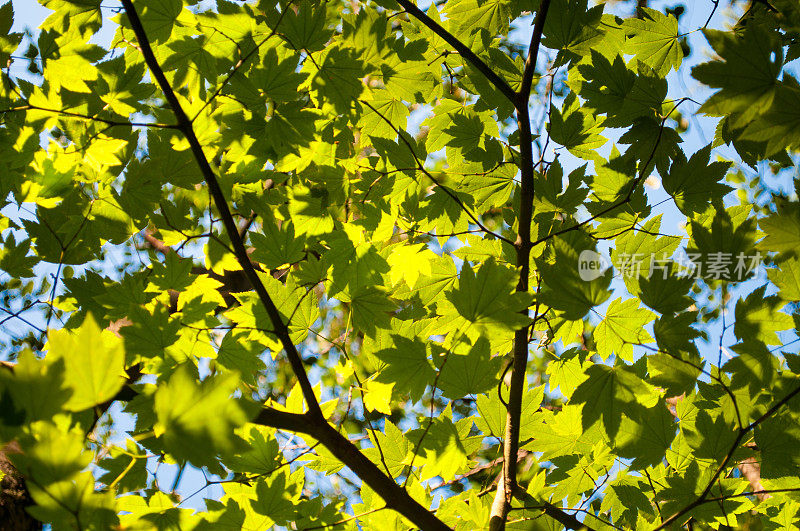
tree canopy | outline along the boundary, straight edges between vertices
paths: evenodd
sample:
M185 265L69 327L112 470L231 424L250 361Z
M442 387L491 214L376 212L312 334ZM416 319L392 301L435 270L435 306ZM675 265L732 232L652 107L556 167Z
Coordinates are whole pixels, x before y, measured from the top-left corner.
M6 2L0 13L0 274L0 521L55 529L425 529L795 529L800 518L800 156L800 4L795 0L674 4L575 0L453 0L416 4L411 0L39 0L46 12L38 21Z

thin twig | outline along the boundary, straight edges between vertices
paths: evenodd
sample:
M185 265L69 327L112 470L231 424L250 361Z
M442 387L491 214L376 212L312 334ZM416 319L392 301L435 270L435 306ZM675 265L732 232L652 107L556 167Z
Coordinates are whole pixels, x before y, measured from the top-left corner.
M403 8L407 12L452 46L461 56L469 62L512 103L516 103L518 96L508 83L504 80L467 46L446 30L409 0L396 0Z

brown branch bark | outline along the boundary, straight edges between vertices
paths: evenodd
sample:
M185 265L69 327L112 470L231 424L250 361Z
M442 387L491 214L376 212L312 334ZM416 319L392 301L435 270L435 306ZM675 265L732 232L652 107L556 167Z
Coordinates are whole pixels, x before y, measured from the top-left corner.
M309 435L320 441L338 459L346 465L383 498L387 507L395 510L410 520L422 530L443 530L450 529L429 510L415 500L391 478L386 475L377 465L370 460L353 444L330 424L317 422L307 414L299 415L271 409L264 409L254 422L272 427Z
M514 102L516 110L520 141L520 163L521 177L520 208L518 234L515 244L516 250L516 264L520 272L516 292L528 292L529 288L531 240L531 225L533 216L534 186L534 166L532 148L532 134L528 106L539 49L550 0L541 0L534 24L534 28L519 92L515 94ZM502 481L498 483L498 491L491 508L490 527L493 531L504 530L513 495L517 486L517 465L515 457L519 448L522 397L525 389L529 344L528 340L529 326L527 325L515 332L507 414L503 453L504 457ZM526 309L524 313L528 318L530 312Z
M484 471L492 468L503 463L504 457L501 456L487 463L474 467L465 473L460 475L449 481L444 482L434 487L434 490L455 484L465 479ZM518 463L533 453L524 449L520 449L517 455L517 461ZM500 480L496 479L491 484L496 484Z
M453 47L463 58L469 62L515 106L520 134L521 206L517 241L513 244L517 250L517 265L520 269L520 278L517 288L517 292L528 292L530 252L533 246L531 241L530 230L533 214L534 182L534 171L532 149L532 136L528 106L539 49L550 0L541 0L537 15L519 93L515 91L481 59L464 44L428 16L409 0L397 0L404 10L423 24ZM517 486L515 457L519 449L519 432L522 396L525 380L528 356L528 340L529 326L515 332L511 385L504 444L504 456L503 481L499 482L498 491L502 490L502 495L496 496L491 513L491 530L504 530L512 495ZM558 519L580 524L574 517L552 505L548 512L559 515Z
M326 421L322 413L310 382L303 366L301 356L290 338L288 329L251 262L229 207L215 175L193 130L192 123L185 113L154 55L144 28L131 0L121 0L149 70L161 89L178 122L178 128L186 137L207 184L211 195L232 244L234 252L253 289L257 294L272 323L275 335L279 338L297 378L309 410L303 414L293 414L270 409L264 409L256 420L262 424L313 436L382 497L388 506L396 510L424 530L442 530L450 529L428 509L415 500L391 478L386 475L355 446Z
M755 492L757 497L762 501L770 497L769 493L764 493L764 489L761 481L760 462L753 456L739 462L737 466L742 476L750 483L751 491ZM665 398L665 402L668 410L676 419L680 420L677 411L677 404L686 396L683 394L678 396ZM754 444L750 449L757 450Z
M10 453L19 453L21 450L16 442L12 441L0 449L0 470L4 475L0 485L0 531L31 531L43 529L43 524L34 518L27 512L26 508L34 504L26 485L24 477L20 475L6 455Z
M670 526L682 517L697 507L707 502L711 490L723 472L727 467L734 454L747 434L773 415L793 398L800 394L800 385L797 388L775 403L762 415L757 419L748 425L739 429L738 433L730 449L702 492L695 500L662 522L654 531L658 531L666 528Z
M298 381L309 411L317 418L324 420L311 384L304 369L301 356L290 338L288 328L249 259L247 251L241 238L226 199L215 174L204 153L201 145L193 129L192 123L183 109L156 58L141 22L131 0L121 0L149 69L163 93L177 121L177 129L183 133L190 145L191 150L209 188L210 194L223 222L224 227L233 246L234 253L247 278L266 310L274 330L284 349Z
M396 0L405 11L423 24L453 47L463 58L469 62L493 85L512 103L516 103L518 95L504 79L503 79L466 45L436 22L409 0Z

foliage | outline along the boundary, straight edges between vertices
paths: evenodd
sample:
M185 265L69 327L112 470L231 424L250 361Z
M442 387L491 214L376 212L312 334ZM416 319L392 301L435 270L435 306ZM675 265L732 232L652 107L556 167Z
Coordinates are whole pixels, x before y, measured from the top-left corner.
M5 361L0 368L0 446L31 494L29 515L58 529L558 529L638 529L757 526L764 529L794 529L800 508L800 358L795 347L800 320L800 178L800 86L792 63L800 54L800 6L793 0L754 1L748 8L692 5L694 28L684 25L684 8L612 7L581 0L447 0L422 9L408 0L243 2L182 0L39 0L50 12L35 32L14 32L12 4L0 7L0 60L7 65L0 90L0 261ZM704 101L680 92L689 75ZM717 124L712 140L704 141L701 122ZM715 55L695 60L706 42ZM731 29L719 22L740 15Z

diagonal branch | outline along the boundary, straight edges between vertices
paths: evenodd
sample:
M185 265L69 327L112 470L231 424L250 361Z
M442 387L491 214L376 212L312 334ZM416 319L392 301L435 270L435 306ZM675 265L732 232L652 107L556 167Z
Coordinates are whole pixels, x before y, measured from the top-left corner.
M660 143L667 120L683 102L690 100L690 98L680 98L667 115L663 116L660 125L659 131L650 154L644 164L639 166L638 174L632 181L625 196L619 200L583 221L579 222L546 235L531 243L534 247L557 236L579 229L587 225L613 211L629 203L637 187L647 176L646 170L652 163Z
M465 44L445 29L409 0L396 0L403 8L407 12L452 46L462 57L468 61L493 85L510 101L515 104L518 98L517 94L505 80L503 79Z
M264 409L254 421L259 424L308 435L322 441L326 448L338 459L352 470L385 501L386 507L397 511L425 531L446 530L450 529L429 510L414 499L399 485L368 458L349 440L326 422L318 422L312 418L308 418L308 413L300 415L272 409Z
M111 127L146 127L164 129L179 129L178 125L174 124L165 124L154 122L137 122L119 121L103 118L95 115L91 115L62 110L46 108L30 104L27 104L16 107L0 110L0 114L33 110L52 113L56 115L72 118L103 123Z
M121 0L149 69L163 93L177 120L177 127L188 140L193 154L200 168L232 244L234 253L248 280L265 308L272 323L275 335L279 338L298 381L310 413L315 417L324 421L316 396L304 368L301 356L290 337L288 328L255 269L249 259L247 251L217 178L204 153L201 145L193 129L191 120L187 116L156 58L141 22L131 0Z
M682 509L663 521L654 531L658 531L666 528L691 511L695 508L709 501L708 497L712 488L719 478L725 469L744 438L747 434L773 415L793 398L800 394L800 385L798 387L781 399L773 404L763 415L748 425L740 429L731 447L701 493L695 500Z
M456 194L447 187L442 184L424 167L423 163L415 152L410 142L405 138L400 130L382 113L365 100L359 100L365 105L378 115L382 120L388 124L399 137L409 150L417 165L417 169L430 179L437 187L442 189L467 215L481 230L497 239L504 241L511 245L515 243L503 236L488 229L481 222Z
M288 328L250 261L229 207L215 175L192 128L192 124L181 105L155 57L141 22L131 0L121 0L151 73L160 87L178 122L178 129L187 137L194 156L203 174L232 244L237 259L267 312L295 373L308 406L308 411L302 415L271 409L262 410L255 422L277 428L310 435L323 443L329 451L352 470L384 499L388 507L393 508L421 528L427 530L445 530L450 529L429 510L414 499L390 477L385 474L354 445L327 422L322 413L299 354L289 335Z

